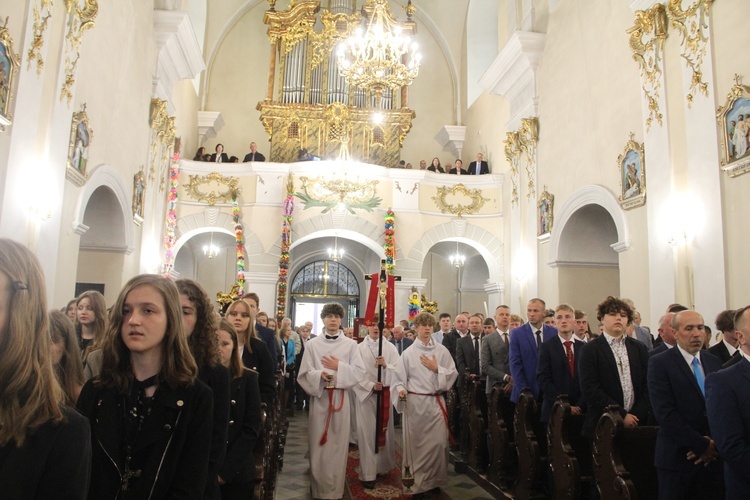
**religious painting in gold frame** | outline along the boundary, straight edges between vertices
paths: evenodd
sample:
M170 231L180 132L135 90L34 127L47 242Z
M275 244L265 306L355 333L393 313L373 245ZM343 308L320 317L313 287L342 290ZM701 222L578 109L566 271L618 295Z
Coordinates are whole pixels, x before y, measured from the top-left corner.
M143 166L134 176L133 196L132 205L132 210L135 224L140 226L144 220L145 193L146 189L146 180L143 168Z
M618 200L623 209L628 210L645 204L646 197L645 157L643 144L635 141L633 133L631 133L630 138L617 160L620 181L621 193Z
M83 104L81 111L73 113L70 134L66 173L66 178L78 186L82 186L86 181L88 177L87 169L90 146L93 136L93 131L90 126L85 104Z
M554 219L554 195L548 192L546 185L539 198L538 205L538 233L537 231L538 236L543 236L551 233Z
M4 131L6 127L12 125L12 117L10 113L10 106L14 81L19 65L19 61L18 57L13 51L13 41L7 27L9 18L6 17L4 24L0 29L0 131Z
M732 177L737 176L750 171L750 88L741 84L741 79L740 75L735 75L735 84L728 95L724 106L718 107L717 118L721 143L720 147L721 163L721 168Z

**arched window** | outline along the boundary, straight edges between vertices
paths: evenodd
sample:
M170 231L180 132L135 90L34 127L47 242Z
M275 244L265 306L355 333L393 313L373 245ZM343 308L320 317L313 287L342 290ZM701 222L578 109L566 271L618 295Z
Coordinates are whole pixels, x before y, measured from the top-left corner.
M359 296L360 292L356 277L348 268L337 262L329 261L317 261L308 264L298 271L292 282L291 293L296 295L321 296Z

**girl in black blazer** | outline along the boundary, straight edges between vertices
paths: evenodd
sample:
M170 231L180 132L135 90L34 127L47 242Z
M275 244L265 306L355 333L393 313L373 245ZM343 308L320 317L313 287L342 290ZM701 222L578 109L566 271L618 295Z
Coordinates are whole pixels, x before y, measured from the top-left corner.
M217 480L218 467L223 460L226 449L227 429L229 418L229 396L230 378L229 371L222 365L219 355L217 332L217 323L212 304L205 291L197 282L187 279L180 279L175 282L180 293L182 316L188 338L188 344L199 370L198 379L212 389L213 401L213 424L206 489L204 500L217 499L221 497Z
M11 499L46 499L51 498L82 499L86 497L90 473L91 445L88 422L73 409L64 405L65 395L56 379L50 355L50 338L44 277L38 259L27 247L7 239L0 239L0 420L3 424L0 428L0 497Z
M218 332L219 346L222 364L229 369L232 377L231 386L231 398L229 427L226 456L219 472L218 480L221 487L222 500L246 500L253 497L255 473L255 464L253 451L261 430L261 403L257 372L243 367L239 354L237 332L228 320L222 319Z
M93 459L89 499L157 499L166 498L199 499L203 497L207 477L213 415L211 390L197 379L198 369L189 349L181 314L179 292L172 281L156 275L141 275L133 278L125 285L112 309L111 320L103 345L102 372L85 384L78 401L78 408L89 420L92 430Z
M249 305L241 299L232 303L227 310L226 316L237 332L239 348L241 353L241 359L245 367L255 370L259 375L259 382L262 402L270 409L276 397L276 383L273 362L268 348L264 342L257 337L254 323L251 319Z

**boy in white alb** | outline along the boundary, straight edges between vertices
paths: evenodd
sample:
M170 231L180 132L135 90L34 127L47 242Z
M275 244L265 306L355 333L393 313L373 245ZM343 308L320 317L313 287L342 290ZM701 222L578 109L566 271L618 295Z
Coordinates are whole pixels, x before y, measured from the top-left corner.
M309 422L308 431L312 497L318 499L338 499L343 497L350 428L350 400L348 390L365 377L365 369L355 341L346 337L340 329L344 311L340 304L328 303L323 308L320 314L325 326L325 333L307 342L297 381L310 397Z

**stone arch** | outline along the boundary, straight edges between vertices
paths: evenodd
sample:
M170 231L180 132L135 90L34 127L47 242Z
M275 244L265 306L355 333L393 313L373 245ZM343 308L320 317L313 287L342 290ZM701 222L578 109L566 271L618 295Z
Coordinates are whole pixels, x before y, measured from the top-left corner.
M504 275L503 258L504 254L503 243L496 237L486 230L468 223L464 220L459 219L436 226L426 231L410 251L408 257L399 262L399 268L403 273L409 272L410 276L421 277L422 265L428 251L437 243L443 241L457 241L468 245L475 249L484 259L489 269L489 283L504 283Z
M103 164L93 169L87 181L79 193L77 200L72 223L73 230L76 234L83 235L89 228L83 223L86 209L92 196L97 189L104 187L110 190L115 196L122 218L125 242L124 247L117 249L128 255L134 251L134 231L132 219L132 204L128 197L126 184L121 175L113 166Z
M617 241L610 245L613 250L620 253L630 248L630 240L628 224L625 215L616 198L609 190L599 185L587 185L574 192L562 205L555 219L550 241L549 258L548 266L556 267L562 262L561 253L561 237L567 224L578 210L588 205L599 205L610 215L615 226L617 234Z
M176 228L177 238L172 252L176 256L183 245L189 240L196 235L213 231L229 235L235 238L235 227L233 219L231 215L221 211L213 223L209 221L206 211L203 211L184 216L178 219ZM247 256L256 255L263 255L265 252L262 244L257 234L247 228L247 225L242 221L244 230L245 250Z
M414 18L422 22L436 41L445 59L449 69L453 91L453 101L456 123L461 123L460 82L456 63L447 41L434 21L418 8ZM208 52L208 56L206 60L206 70L203 76L203 94L201 98L201 109L205 109L206 103L212 72L212 66L224 40L237 22L251 9L264 2L264 0L247 0L244 4L240 5L233 15L228 18L221 30L215 42ZM402 7L407 5L406 0L391 0Z

